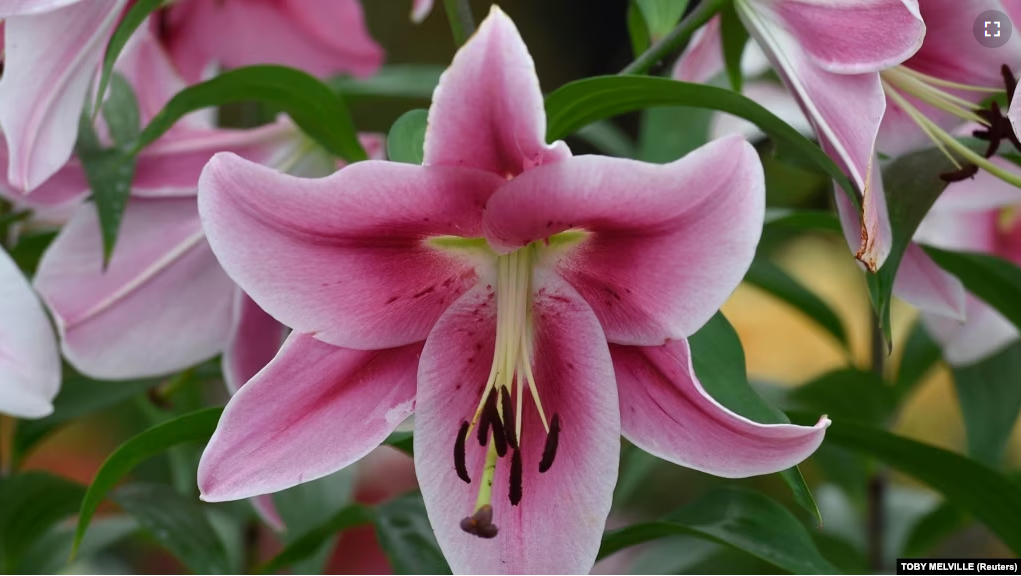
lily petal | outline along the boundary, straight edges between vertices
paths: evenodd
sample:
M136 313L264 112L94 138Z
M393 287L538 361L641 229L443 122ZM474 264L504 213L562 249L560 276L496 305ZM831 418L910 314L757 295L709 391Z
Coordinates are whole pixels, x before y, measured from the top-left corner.
M222 363L224 379L229 392L233 394L268 364L278 352L287 334L286 328L275 320L264 311L249 297L238 289L235 298L235 323L232 335L223 353Z
M851 202L842 188L834 184L835 202L845 238L851 251L855 253L855 257L871 271L879 270L885 262L892 248L892 227L887 206L886 193L879 168L878 159L874 158L869 167L869 185L866 189L867 195L863 200L863 208L861 214ZM831 147L824 143L823 148L832 156Z
M944 271L913 241L908 246L898 269L893 288L894 294L923 311L947 317L963 323L966 318L965 302L966 292L963 285L958 278Z
M771 3L775 14L792 36L796 38L814 64L828 71L843 74L856 74L879 71L903 62L919 50L922 45L928 22L923 23L918 0L778 0Z
M610 349L619 391L622 435L644 451L679 465L725 478L739 478L781 471L796 465L812 454L820 446L830 422L824 415L814 427L785 424L761 424L734 413L717 402L705 391L694 372L689 345L685 339L654 347L633 347L612 345Z
M81 1L79 0L0 0L0 18L7 18L13 16L36 14L50 11Z
M61 364L55 336L42 306L25 277L7 253L0 249L0 412L20 418L39 418L49 415L53 410L52 401L59 389L61 380Z
M256 2L209 0L190 0L171 7L167 18L168 44L175 62L189 81L197 81L210 63L217 62L229 68L258 64L280 64L298 68L320 77L343 73L364 77L373 74L383 61L384 53L368 33L361 5L357 0L331 0L327 2L311 2L307 0L283 0L271 2Z
M875 146L880 123L886 108L886 101L878 73L838 74L822 69L806 54L799 41L765 14L745 7L745 3L738 3L739 13L750 34L764 50L776 70L804 110L823 146L862 192L866 224L856 256L871 270L880 268L888 251L885 240L873 238L874 234L882 234L883 216L870 210L878 210L878 199L872 199L872 183L879 178L872 177Z
M1009 108L1008 115L1011 124L1016 134L1021 139L1021 88L1017 88L1011 100L1011 104Z
M415 375L422 344L377 351L358 351L331 346L304 334L292 333L271 363L231 398L210 441L202 455L198 470L198 483L203 500L213 502L239 499L278 491L331 474L358 460L375 448L415 409Z
M197 185L203 169L216 153L229 151L253 162L264 164L274 164L287 149L289 141L299 137L296 128L288 121L283 119L275 123L246 130L216 129L195 129L179 130L159 140L146 148L137 158L135 177L132 183L132 195L142 197L181 196L194 196L197 192Z
M537 168L510 181L489 199L484 218L486 237L496 250L506 252L570 229L584 229L591 234L576 247L563 253L553 266L590 303L610 342L633 345L660 345L664 340L685 338L702 326L733 292L751 263L761 232L764 215L764 185L762 168L755 150L742 139L733 137L710 143L667 166L599 156L583 156Z
M217 355L230 335L235 286L221 269L205 241L194 199L131 199L125 211L118 242L107 269L103 270L103 248L95 205L84 203L43 255L34 283L53 315L61 334L64 356L83 374L102 379L124 379L170 374Z
M291 177L227 154L217 154L204 169L199 185L199 206L208 239L225 270L259 305L284 324L334 345L360 349L387 348L423 340L444 309L475 282L475 261L430 245L429 237L447 235L481 237L482 209L487 198L505 180L482 171L444 167L423 167L375 160L355 163L326 178L314 180Z
M967 297L965 310L967 321L963 323L943 316L924 314L922 319L929 333L942 346L944 359L952 365L957 366L971 364L991 356L1003 349L1019 337L1018 329L997 311L969 293Z
M473 167L507 177L513 177L533 167L570 157L570 151L562 141L546 146L546 122L543 99L533 61L513 22L494 4L489 14L469 41L459 50L434 91L424 148L424 164Z
M283 519L280 517L271 494L266 494L253 497L249 500L259 517L271 528L275 531L281 532L287 529Z
M413 4L411 16L412 21L417 24L423 22L425 18L429 15L433 8L434 0L413 0Z
M79 118L90 84L105 50L106 43L127 0L81 0L54 11L26 16L12 16L5 21L5 67L0 83L0 123L3 127L10 154L7 178L13 186L24 191L31 191L56 172L70 157L75 143Z
M545 473L537 472L547 435L526 393L520 442L523 464L522 497L518 506L510 505L509 456L498 461L492 488L493 521L500 531L494 539L481 539L461 531L459 520L473 513L486 450L470 440L465 465L474 482L466 485L455 472L451 452L460 424L472 416L487 378L495 346L496 310L492 292L481 285L461 297L442 317L427 340L419 371L419 393L414 444L416 470L429 517L441 548L455 573L506 574L543 574L588 573L594 563L612 499L619 457L618 404L610 356L597 319L577 292L552 273L537 271L533 312L535 329L534 368L538 391L547 417L556 412L562 424L554 465Z
M716 15L693 35L690 42L676 62L672 71L672 78L685 82L705 83L724 70L723 49L721 31L721 17Z

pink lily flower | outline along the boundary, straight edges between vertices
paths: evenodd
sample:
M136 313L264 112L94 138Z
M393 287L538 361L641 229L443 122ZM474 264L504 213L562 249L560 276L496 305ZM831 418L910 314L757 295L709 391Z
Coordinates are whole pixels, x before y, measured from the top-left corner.
M878 169L874 169L875 141L886 106L879 72L903 62L920 48L925 31L916 0L855 0L839 2L806 2L798 0L738 0L734 5L750 34L762 48L809 118L823 147L842 167L863 194L864 224L855 221L848 238L853 238L856 255L870 270L879 269L889 252L889 223L882 194L876 191ZM837 199L843 215L851 203L838 190ZM847 226L856 215L853 209L845 218Z
M39 300L19 268L5 251L0 250L0 412L20 418L41 418L53 412L52 400L59 390L61 381L61 364L55 337L48 318Z
M1016 89L1011 100L1011 104L1009 109L1008 116L1016 135L1021 139L1021 97L1021 89Z
M118 243L107 268L103 269L102 243L95 204L83 203L45 253L34 282L51 311L59 329L64 356L84 374L103 379L123 379L161 375L178 371L221 353L228 386L236 390L268 362L283 341L284 329L247 298L221 269L204 238L196 202L197 184L202 168L216 151L231 150L255 161L290 165L305 144L291 124L283 121L253 130L214 129L203 116L190 116L139 155L132 194L124 215ZM135 86L143 123L157 113L171 96L185 86L157 42L144 31L118 64L118 70ZM79 167L74 163L65 170L78 179L68 179L64 190L54 190L53 195L73 199L89 190Z
M706 394L693 372L686 338L708 320L738 284L754 256L764 211L763 175L754 149L737 137L715 142L670 165L659 165L599 156L573 157L563 141L546 145L543 101L532 60L511 19L495 6L440 79L429 114L424 167L367 160L319 180L294 178L225 153L213 158L199 181L199 206L210 244L231 277L275 318L294 329L275 359L231 399L200 461L198 480L203 500L220 502L273 492L335 472L371 452L406 418L415 412L415 466L437 541L455 572L510 573L588 572L595 559L616 483L620 435L664 459L719 475L738 477L784 470L807 457L822 442L827 418L812 427L756 424L725 409Z
M992 254L1021 265L1021 190L984 171L976 174L975 178L951 184L936 202L914 236L915 241L945 249ZM1018 339L1019 334L1017 328L993 308L969 293L965 299L966 321L957 320L924 311L922 318L930 334L942 345L945 359L953 365L971 364L994 354ZM1006 160L994 159L1004 169L1021 175L1021 169ZM916 273L901 266L900 275Z
M371 37L365 24L362 9L358 0L186 0L169 6L161 25L161 37L167 45L175 65L189 81L198 81L213 63L230 68L256 64L281 64L303 69L316 76L349 73L359 77L369 76L381 66L384 53Z
M434 0L413 0L411 19L416 24L423 22L426 17L431 13L434 4Z
M4 72L0 81L0 120L10 157L7 174L10 185L23 192L31 192L65 165L72 153L76 140L79 116L110 36L127 0L7 0L0 3L0 18L4 18L5 38Z

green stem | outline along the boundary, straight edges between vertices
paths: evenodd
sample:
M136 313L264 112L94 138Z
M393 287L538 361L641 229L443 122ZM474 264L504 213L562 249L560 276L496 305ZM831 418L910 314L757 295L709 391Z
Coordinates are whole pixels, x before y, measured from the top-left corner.
M444 4L454 41L457 47L461 47L475 31L475 24L471 9L468 0L444 0Z
M885 556L884 544L886 537L886 495L889 482L889 471L881 462L869 478L867 489L867 510L866 537L869 567L873 573L884 573L885 567ZM871 358L872 370L880 379L884 378L885 371L884 366L887 353L886 346L879 316L873 313L871 317Z
M654 44L619 73L622 74L645 74L656 64L664 58L678 49L687 44L693 34L719 12L726 3L733 0L701 0L703 1L668 34Z

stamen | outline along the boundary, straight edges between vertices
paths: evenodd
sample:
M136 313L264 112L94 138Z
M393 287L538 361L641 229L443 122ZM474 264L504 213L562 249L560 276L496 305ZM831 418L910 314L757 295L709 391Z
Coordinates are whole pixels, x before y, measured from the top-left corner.
M542 458L539 467L539 472L544 473L550 469L553 463L556 453L558 445L558 439L560 430L559 415L555 413L552 418L551 424L544 448Z
M504 429L507 444L514 450L517 451L518 447L517 437L514 426L509 423L514 420L514 412L511 403L510 392L501 388L500 393L500 397L503 415Z
M455 442L454 455L455 468L460 479L466 483L470 484L471 480L466 468L466 441L468 433L469 423L463 420Z
M969 164L955 171L939 174L940 179L945 182L950 183L957 182L972 178L978 173L979 167L973 164Z
M519 450L514 450L511 461L509 496L509 500L513 506L517 506L521 500L523 491L522 482L523 471L522 468L522 458Z
M1004 80L1008 104L1012 103L1012 99L1017 87L1017 81L1008 65L1004 64L1001 68L1001 74Z
M460 523L460 526L463 531L481 538L490 539L495 537L498 533L498 529L492 522L492 509L490 505L484 505L477 510L472 516L463 518Z

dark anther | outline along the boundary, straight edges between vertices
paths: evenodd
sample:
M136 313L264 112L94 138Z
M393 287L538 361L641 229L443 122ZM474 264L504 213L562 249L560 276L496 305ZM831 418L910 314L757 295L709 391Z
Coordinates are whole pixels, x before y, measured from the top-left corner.
M496 404L495 391L490 391L483 406L478 423L477 438L480 446L486 446L487 444L490 428L494 420L498 420L498 414L496 410Z
M477 511L472 516L463 518L460 522L460 526L463 531L481 538L491 539L497 535L498 531L497 527L492 522L492 508L488 505L484 505Z
M559 418L558 414L554 414L550 423L550 429L546 441L541 461L539 467L539 472L544 473L550 469L553 463L557 451L560 428Z
M979 170L978 166L973 164L969 164L958 170L940 174L939 178L945 182L950 183L962 181L974 177Z
M514 450L512 455L510 477L509 498L512 505L516 506L520 503L522 496L522 477L523 473L522 466L522 458L519 450Z
M1004 64L1001 68L1001 73L1004 80L1008 104L1010 104L1017 87L1017 81L1008 65Z
M509 391L506 394L502 388L500 396L504 418L504 427L506 442L512 450L517 450L518 446L515 427L514 424L515 420Z
M478 433L477 437L481 446L486 446L490 429L492 430L495 448L499 457L505 456L507 451L507 445L503 423L500 418L499 412L497 406L499 390L492 390L487 398L480 416Z
M466 442L469 426L469 422L463 421L459 430L454 449L454 458L455 468L458 475L465 483L472 483L466 468Z

